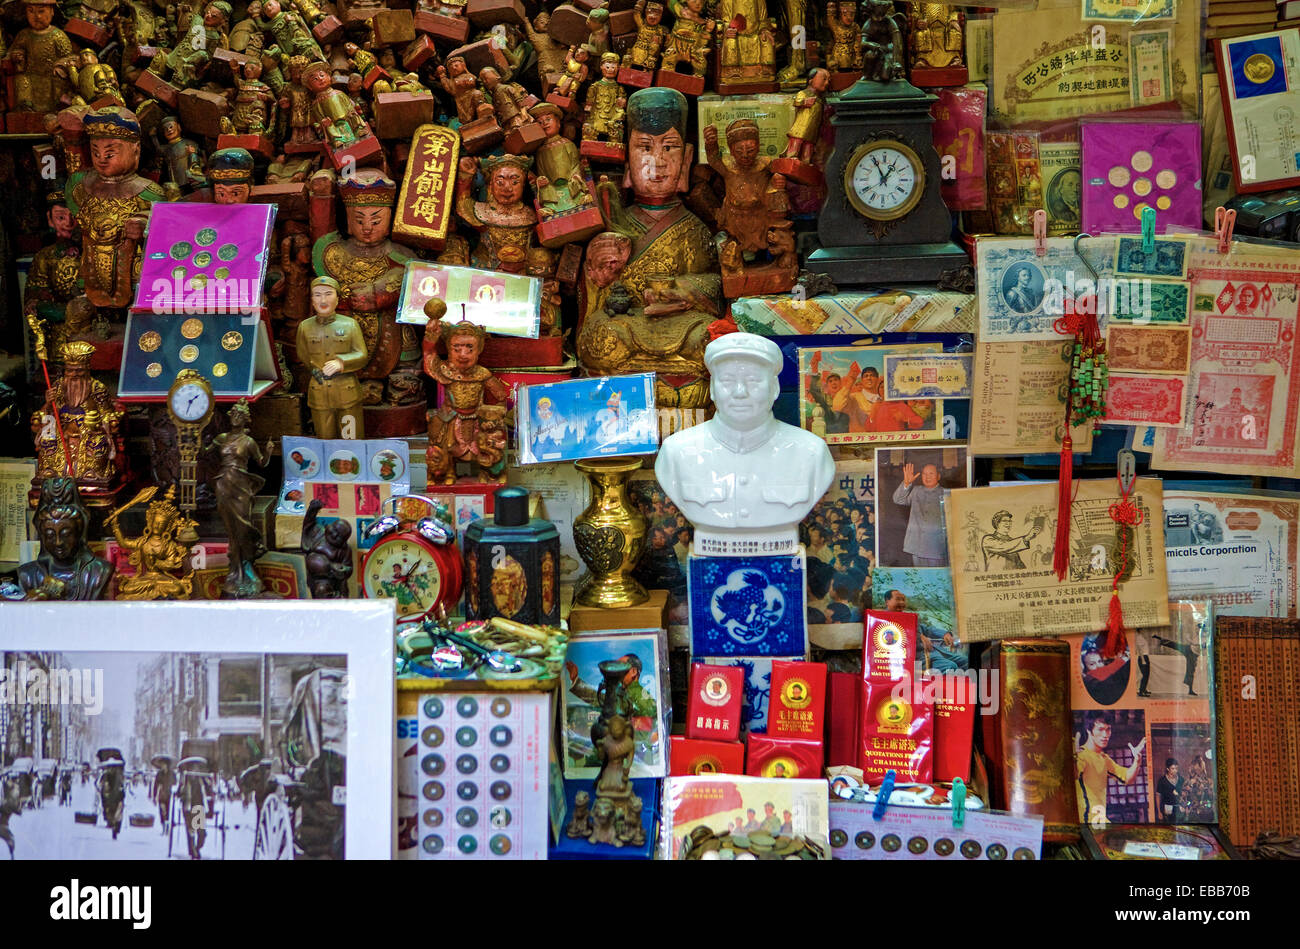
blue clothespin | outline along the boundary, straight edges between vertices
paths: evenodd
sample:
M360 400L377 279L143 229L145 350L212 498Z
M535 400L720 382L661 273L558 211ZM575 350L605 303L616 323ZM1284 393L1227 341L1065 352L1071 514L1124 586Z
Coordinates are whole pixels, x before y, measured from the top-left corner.
M1150 254L1154 252L1154 246L1156 210L1150 207L1145 207L1142 212L1141 221L1141 229L1144 254Z
M873 819L878 821L883 819L888 803L896 782L896 772L891 769L887 773L882 782L873 811Z
M951 796L952 806L952 817L953 827L957 829L963 828L965 819L967 790L963 780L955 777Z

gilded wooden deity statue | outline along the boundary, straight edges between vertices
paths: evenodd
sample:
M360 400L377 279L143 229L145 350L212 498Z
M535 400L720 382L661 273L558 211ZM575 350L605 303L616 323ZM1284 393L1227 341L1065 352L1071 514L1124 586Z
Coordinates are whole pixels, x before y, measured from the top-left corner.
M442 407L429 413L429 440L427 459L429 484L455 484L457 461L474 464L480 481L503 480L504 447L504 431L499 424L506 409L503 405L486 405L486 395L502 401L510 390L491 371L477 364L487 337L484 328L468 322L445 324L446 303L434 297L424 307L429 320L424 335L424 371L442 387L444 398ZM439 341L446 347L446 359L437 353Z
M348 236L333 231L317 240L313 249L313 266L318 274L330 276L339 283L339 312L347 314L360 323L369 359L357 375L363 384L365 403L372 406L386 400L392 405L409 401L410 388L385 383L397 371L402 350L419 351L414 329L406 327L413 337L408 346L403 341L403 328L396 324L396 308L406 262L416 256L414 251L389 239L397 185L379 170L366 168L344 178L339 187L347 215Z
M33 334L35 350L39 359L48 359L48 347L56 343L49 332L62 321L67 303L80 293L80 266L81 248L75 220L60 189L47 194L47 220L55 235L55 241L39 249L34 256L29 269L23 297L24 316Z
M62 375L47 392L44 405L33 417L32 423L37 457L37 473L32 486L36 491L46 478L66 475L75 479L84 500L93 506L110 504L125 480L126 458L120 426L125 413L103 382L91 378L89 366L96 346L86 341L70 341L59 346L58 355L63 365Z
M112 528L117 543L128 552L132 574L118 576L114 599L133 601L189 599L192 593L194 568L191 557L192 548L198 544L197 523L180 511L175 502L175 485L169 487L163 499L153 500L158 489L155 485L144 489L129 503L113 511L106 523ZM119 524L119 517L132 506L151 501L146 510L144 532L137 538L126 537Z
M720 0L716 8L716 15L723 29L719 58L720 68L719 91L725 91L728 84L741 84L775 81L775 21L769 17L765 0Z
M461 157L456 185L457 189L456 210L459 217L481 235L471 259L474 265L488 269L503 269L503 263L522 263L532 242L537 221L536 211L524 201L524 192L533 159L527 156L504 155L477 159L472 156ZM474 177L481 166L487 180L487 201L476 200L473 194Z
M65 190L67 205L77 220L82 236L81 274L89 300L98 307L119 308L127 306L133 298L134 281L139 271L139 246L151 204L164 198L164 191L155 183L137 174L141 148L139 123L134 113L122 107L111 106L92 111L84 117L83 127L90 144L91 168L78 170L69 177Z
M70 39L62 29L53 25L53 18L57 6L55 0L26 0L25 9L27 27L19 31L11 43L7 57L15 69L14 87L16 101L11 104L16 110L44 114L56 112L61 107L60 100L68 88L67 80L56 74L56 64L74 53L74 47Z
M657 402L662 406L700 408L707 404L707 384L703 356L708 324L719 316L721 283L712 233L679 199L689 182L691 151L686 142L688 109L686 97L674 89L654 87L633 92L627 103L627 180L634 200L625 206L616 183L604 180L597 186L608 232L593 238L584 270L585 309L577 343L579 359L589 372L602 375L656 371ZM625 288L632 304L621 313L605 312L606 298L615 281Z

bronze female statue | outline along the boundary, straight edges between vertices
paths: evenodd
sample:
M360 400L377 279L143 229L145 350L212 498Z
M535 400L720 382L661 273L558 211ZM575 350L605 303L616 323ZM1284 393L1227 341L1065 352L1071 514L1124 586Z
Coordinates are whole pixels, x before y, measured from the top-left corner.
M214 483L218 512L224 525L229 543L229 569L223 585L224 594L233 598L254 597L263 591L263 584L252 566L267 550L259 531L253 526L251 516L252 499L265 482L263 478L250 472L252 463L263 468L268 462L275 442L268 441L265 453L247 431L250 421L250 412L246 401L241 399L227 413L231 431L218 435L212 442L220 454L220 467Z

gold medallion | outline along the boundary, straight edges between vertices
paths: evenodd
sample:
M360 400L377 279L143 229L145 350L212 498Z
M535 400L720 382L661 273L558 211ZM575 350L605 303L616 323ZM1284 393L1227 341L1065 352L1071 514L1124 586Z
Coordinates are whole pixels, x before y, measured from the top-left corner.
M1121 166L1116 166L1111 168L1108 174L1108 180L1111 185L1115 187L1120 188L1127 186L1131 177L1128 169Z
M227 363L219 362L212 366L212 375L217 378L224 377L228 371Z
M198 358L199 352L199 348L193 344L189 344L182 347L179 353L179 358L186 363L192 363Z
M198 317L192 317L184 321L181 327L181 333L184 338L189 339L194 339L200 336L203 330L203 323Z
M162 367L160 363L154 362L147 365L145 371L147 376L151 378L156 378L162 374Z
M229 331L223 335L221 342L223 349L230 351L236 350L242 346L243 341L243 337L241 333L237 331Z
M1144 150L1136 152L1132 157L1131 165L1134 170L1139 173L1144 173L1150 170L1153 165L1153 158L1150 152Z
M1248 57L1243 67L1243 73L1248 80L1256 84L1263 84L1273 77L1275 70L1274 60L1265 53L1257 53Z
M141 335L138 341L138 346L141 351L146 352L154 352L160 347L162 340L161 335L155 331L147 331Z
M1164 169L1159 172L1156 177L1156 183L1160 189L1167 190L1174 187L1177 182L1177 176L1176 172L1170 169Z
M1152 188L1150 179L1146 178L1138 178L1133 184L1133 190L1136 195L1141 196L1146 196L1151 192Z

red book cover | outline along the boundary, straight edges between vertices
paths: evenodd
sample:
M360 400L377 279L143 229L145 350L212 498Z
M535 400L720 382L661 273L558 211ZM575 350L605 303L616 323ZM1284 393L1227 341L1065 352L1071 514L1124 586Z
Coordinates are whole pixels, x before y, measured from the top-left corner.
M861 762L865 783L877 785L891 769L895 771L897 783L930 783L933 779L932 755L933 735L933 706L920 700L913 692L910 679L904 684L878 679L870 679L865 683Z
M747 737L746 774L768 778L820 779L823 775L823 745L820 740L810 741L750 733Z
M670 736L670 776L717 773L726 774L744 774L745 745L738 741L714 741L688 738L681 736Z
M957 777L968 783L970 778L974 725L978 704L973 680L959 673L937 676L937 698L934 707L934 780L951 783Z
M692 665L687 719L685 729L687 738L734 741L739 739L745 674L743 668L736 666L719 666L697 663Z
M896 681L911 674L915 659L915 645L917 633L917 617L914 613L867 610L864 619L864 644L863 673L864 679L887 679Z
M830 672L828 677L825 742L827 766L858 766L860 754L859 732L861 720L859 709L862 690L862 681L855 673Z
M781 660L774 660L772 664L770 700L767 734L773 737L796 738L821 742L824 735L824 717L827 667L822 663Z

